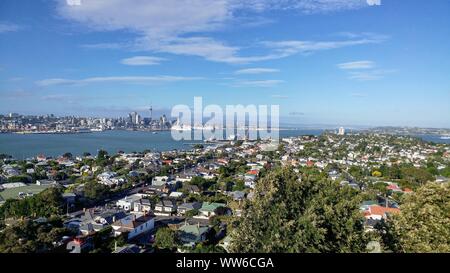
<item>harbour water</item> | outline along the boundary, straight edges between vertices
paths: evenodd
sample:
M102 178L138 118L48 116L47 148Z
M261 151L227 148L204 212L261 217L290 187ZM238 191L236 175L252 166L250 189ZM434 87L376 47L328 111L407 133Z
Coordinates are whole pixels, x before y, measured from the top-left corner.
M103 149L113 154L119 151L130 152L137 151L150 150L154 151L183 150L190 149L192 144L199 143L203 144L203 141L176 141L172 139L170 131L162 131L157 133L138 131L123 131L117 130L79 134L24 134L0 134L0 154L8 154L18 159L23 159L33 157L40 154L54 157L69 152L75 155L82 155L85 151L95 155L99 149ZM279 130L280 137L286 137L304 135L320 135L324 130L303 129L305 130ZM438 143L446 143L450 144L450 140L445 140L436 135L420 135L419 137L427 141L432 141Z
M176 141L172 139L170 131L161 131L156 133L141 131L131 131L115 130L108 131L78 134L0 134L0 154L7 154L19 159L29 158L41 154L54 157L69 152L75 155L82 155L85 151L95 155L100 148L113 154L119 151L129 152L138 151L151 150L155 151L182 150L190 149L192 144L199 143L203 144L203 141L185 140L187 141ZM280 137L285 137L301 135L320 135L324 130L280 130Z

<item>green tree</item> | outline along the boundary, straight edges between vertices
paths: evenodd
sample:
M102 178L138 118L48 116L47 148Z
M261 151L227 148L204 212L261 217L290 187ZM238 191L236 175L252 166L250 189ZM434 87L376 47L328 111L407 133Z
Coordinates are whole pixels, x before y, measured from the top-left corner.
M389 249L395 252L416 253L437 252L450 253L450 184L429 183L417 189L417 191L406 196L402 205L400 213L392 216L389 220L382 224L379 228L382 232L384 244Z
M92 200L100 200L104 198L108 195L109 191L108 187L95 181L92 181L92 180L85 183L84 188L84 196Z
M73 155L71 154L73 153L67 152L63 154L63 157L68 159L72 159Z
M362 216L359 210L360 199L355 191L349 187L340 187L338 183L324 179L316 180L314 175L299 182L299 176L290 167L272 171L259 182L255 190L255 197L248 205L238 226L232 234L234 239L230 250L234 252L261 252L265 253L278 252L291 252L295 253L312 252L361 252L365 251L367 240L363 227Z
M0 218L7 217L48 217L54 215L58 215L61 211L64 204L60 189L51 187L34 196L19 200L14 199L10 199L5 202L0 208Z
M434 179L433 175L428 172L427 170L419 168L410 167L408 168L404 168L401 170L402 174L402 177L416 187L418 187L430 181L434 181Z
M155 246L160 249L172 249L177 246L176 232L168 228L161 228L157 230L155 238Z

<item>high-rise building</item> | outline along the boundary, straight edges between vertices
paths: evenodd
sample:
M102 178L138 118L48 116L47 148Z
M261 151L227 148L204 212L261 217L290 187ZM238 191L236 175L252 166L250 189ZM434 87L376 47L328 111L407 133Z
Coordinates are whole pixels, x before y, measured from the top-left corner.
M344 127L340 127L338 133L338 135L345 135L345 128Z
M138 114L137 113L135 117L134 124L136 124L137 125L141 123L141 116Z
M137 112L133 112L129 114L129 122L133 124L137 124L137 121L136 123L138 116L139 116Z

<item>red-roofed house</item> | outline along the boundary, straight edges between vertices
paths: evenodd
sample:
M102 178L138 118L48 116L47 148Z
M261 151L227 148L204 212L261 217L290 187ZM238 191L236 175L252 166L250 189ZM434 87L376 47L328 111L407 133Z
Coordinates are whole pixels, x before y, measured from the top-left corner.
M386 185L387 190L390 190L394 192L402 192L401 188L395 183L390 183L387 187Z
M404 188L403 192L406 193L412 193L413 191L409 188Z
M401 212L400 211L400 209L396 208L390 208L384 207L377 205L372 205L368 207L368 208L364 213L365 217L368 219L380 220L386 218L387 214L392 214Z

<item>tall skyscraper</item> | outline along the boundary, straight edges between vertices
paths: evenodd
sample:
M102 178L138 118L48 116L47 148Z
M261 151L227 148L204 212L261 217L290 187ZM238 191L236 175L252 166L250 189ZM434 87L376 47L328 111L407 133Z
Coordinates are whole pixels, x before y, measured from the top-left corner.
M137 124L137 120L138 116L139 116L137 112L133 112L129 114L129 119L130 123L135 124Z
M344 127L340 127L338 133L338 135L345 135L345 128Z

